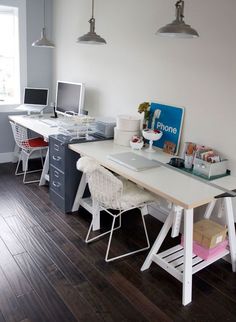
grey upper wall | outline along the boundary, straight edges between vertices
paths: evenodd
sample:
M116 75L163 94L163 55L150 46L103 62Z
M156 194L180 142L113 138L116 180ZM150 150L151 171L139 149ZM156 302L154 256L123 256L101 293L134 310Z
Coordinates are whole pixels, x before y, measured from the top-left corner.
M43 22L43 0L26 0L27 22L27 70L28 86L33 86L46 87L51 88L52 78L52 65L53 49L47 48L36 48L31 45L33 41L40 38L40 35ZM52 35L52 0L46 0L46 30L48 38L51 39Z
M26 0L26 17L27 39L27 86L44 87L50 88L51 93L52 75L52 65L53 49L41 48L35 48L31 46L32 42L39 38L43 24L43 0ZM15 113L10 106L4 108L4 112L0 110L0 164L1 162L1 153L5 153L12 152L14 148L14 140L11 131L7 116L9 114ZM51 39L52 23L52 0L46 0L46 26L48 38ZM48 101L51 102L51 96Z

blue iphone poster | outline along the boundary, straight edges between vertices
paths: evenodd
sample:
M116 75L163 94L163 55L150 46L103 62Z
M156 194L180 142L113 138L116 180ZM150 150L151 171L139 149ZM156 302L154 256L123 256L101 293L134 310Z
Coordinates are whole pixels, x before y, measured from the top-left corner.
M182 127L184 112L184 108L161 104L152 102L150 106L150 114L148 128L162 130L163 134L160 140L154 141L153 145L162 149L163 149L165 142L172 142L175 146L174 154L178 153L179 144L180 140Z

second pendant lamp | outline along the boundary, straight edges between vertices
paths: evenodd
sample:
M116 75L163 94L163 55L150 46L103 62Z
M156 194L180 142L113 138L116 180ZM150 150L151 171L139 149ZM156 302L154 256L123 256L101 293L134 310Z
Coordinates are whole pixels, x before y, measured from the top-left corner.
M184 1L182 0L178 0L175 5L176 9L176 19L172 22L161 28L157 31L157 34L161 36L171 37L182 38L194 38L199 37L199 36L198 32L189 25L184 22Z
M97 44L102 45L106 44L106 43L105 39L96 34L95 30L95 26L94 9L94 0L92 0L92 16L90 20L88 21L90 24L90 31L84 35L78 38L77 41L78 43L89 44Z

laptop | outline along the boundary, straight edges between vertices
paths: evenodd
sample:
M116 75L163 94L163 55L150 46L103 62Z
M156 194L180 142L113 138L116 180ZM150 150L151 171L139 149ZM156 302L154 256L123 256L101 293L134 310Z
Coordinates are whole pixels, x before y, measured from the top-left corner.
M161 163L157 161L148 159L132 152L123 152L125 153L112 154L107 156L108 159L116 162L132 170L137 171L141 171L152 168L159 167L160 167Z
M48 95L49 89L45 88L30 88L28 87L24 89L24 103L15 109L22 110L29 112L33 111L34 112L41 112L48 104Z

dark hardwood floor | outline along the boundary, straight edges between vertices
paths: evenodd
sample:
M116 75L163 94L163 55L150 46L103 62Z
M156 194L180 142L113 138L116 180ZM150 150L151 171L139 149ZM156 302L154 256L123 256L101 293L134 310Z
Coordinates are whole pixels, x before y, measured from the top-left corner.
M83 321L87 322L100 321L164 321L194 321L198 322L221 321L236 321L236 275L232 273L230 264L220 260L204 270L196 274L193 279L193 302L184 308L181 303L182 285L176 280L156 265L152 265L150 269L141 273L140 268L147 254L145 252L110 263L105 263L104 259L107 242L107 237L87 246L84 241L91 217L83 210L73 214L65 215L50 201L47 187L40 187L36 184L22 185L22 177L14 177L14 164L0 164L0 321L33 322L64 322ZM133 212L124 216L123 227L119 232L112 246L112 254L119 254L128 247L132 248L143 244L143 232L138 212ZM146 216L147 226L151 242L153 242L162 225L150 216ZM179 241L169 238L162 247L164 248ZM104 217L102 223L105 227L109 225L109 218Z

